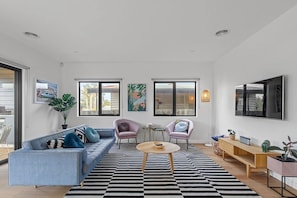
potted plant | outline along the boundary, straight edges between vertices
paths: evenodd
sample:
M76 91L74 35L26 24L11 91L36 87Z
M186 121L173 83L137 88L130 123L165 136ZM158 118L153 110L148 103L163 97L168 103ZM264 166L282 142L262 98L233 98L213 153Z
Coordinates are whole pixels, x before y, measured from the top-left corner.
M76 103L75 98L75 97L70 94L66 94L68 93L64 94L63 94L61 98L50 98L49 101L48 105L51 106L52 106L52 108L58 112L62 113L63 119L64 121L61 128L66 129L68 125L67 124L67 119L69 112L70 109L73 108Z
M235 136L236 132L234 130L230 129L228 129L229 134L229 138L232 140L235 140Z
M288 142L284 142L284 141L282 142L284 146L285 147L281 148L277 146L270 146L269 145L268 150L276 150L283 151L283 152L279 158L281 161L297 161L293 158L291 158L287 156L292 156L296 158L297 158L297 150L295 149L293 149L293 145L296 144L297 144L297 141L295 141L293 142L290 137L289 135L288 137Z

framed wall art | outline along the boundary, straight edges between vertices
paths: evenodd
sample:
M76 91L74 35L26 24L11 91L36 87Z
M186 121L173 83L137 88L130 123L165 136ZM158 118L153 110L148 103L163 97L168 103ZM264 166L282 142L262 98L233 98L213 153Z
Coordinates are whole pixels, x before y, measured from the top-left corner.
M146 111L146 84L128 84L128 111Z
M34 102L37 103L47 103L49 98L53 98L57 97L58 85L57 83L50 82L45 80L37 79L36 78L35 83L34 98Z

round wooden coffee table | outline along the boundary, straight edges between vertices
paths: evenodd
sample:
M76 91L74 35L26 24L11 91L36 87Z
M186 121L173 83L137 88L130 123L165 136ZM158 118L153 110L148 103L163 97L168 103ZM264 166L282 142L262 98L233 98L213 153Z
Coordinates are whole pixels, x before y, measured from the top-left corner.
M149 153L160 154L168 154L169 159L172 173L174 172L174 165L172 153L176 152L180 150L180 148L178 145L168 142L160 142L165 146L162 148L156 148L154 142L144 142L142 143L141 143L136 146L137 150L144 152L144 154L142 166L142 171L144 171L144 170L148 156Z

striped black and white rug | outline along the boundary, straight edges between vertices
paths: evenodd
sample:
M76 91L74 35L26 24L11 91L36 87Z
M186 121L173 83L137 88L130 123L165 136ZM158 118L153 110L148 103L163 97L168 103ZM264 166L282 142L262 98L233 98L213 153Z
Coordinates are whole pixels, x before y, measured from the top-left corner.
M134 149L117 152L110 152L104 158L89 175L84 181L84 187L76 186L71 188L63 198L88 198L92 197L101 198L176 198L213 197L228 197L232 198L239 197L260 197L257 193L241 182L217 164L211 159L198 150L196 147L192 146L187 150L182 150L173 154L175 171L171 174L169 161L167 155L155 154L150 154L144 172L141 170L143 154L136 150L134 145Z

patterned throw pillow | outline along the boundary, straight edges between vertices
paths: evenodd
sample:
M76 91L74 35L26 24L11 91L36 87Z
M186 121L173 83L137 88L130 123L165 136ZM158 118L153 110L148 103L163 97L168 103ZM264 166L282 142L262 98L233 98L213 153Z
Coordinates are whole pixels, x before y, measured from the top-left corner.
M84 128L76 128L74 131L75 134L81 139L82 143L87 143L87 139L85 135L85 131Z
M47 143L49 149L63 148L64 146L64 137L61 137L61 138L49 140Z

